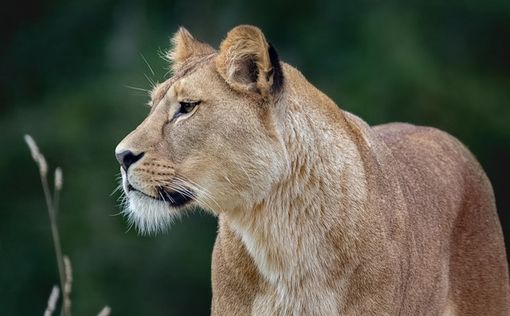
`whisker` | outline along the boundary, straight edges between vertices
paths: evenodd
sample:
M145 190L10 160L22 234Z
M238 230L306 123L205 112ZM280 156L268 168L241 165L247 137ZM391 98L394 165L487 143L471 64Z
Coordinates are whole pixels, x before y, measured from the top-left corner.
M140 55L143 60L148 67L153 76L155 76L155 74L152 68L142 53L140 53Z
M207 190L195 182L189 179L187 179L176 174L175 177L176 180L180 181L185 184L189 184L190 186L194 186L197 190L198 191L207 195L210 197L211 197Z
M129 232L134 225L134 221L133 220L129 220L128 222L128 226L126 232L125 230L125 234L129 233Z
M125 88L132 89L138 91L142 91L148 93L149 95L151 91L148 89L141 88L128 85L124 85Z
M118 212L113 214L109 214L109 216L113 217L118 216L124 213L124 211L122 210Z
M196 191L204 196L215 204L222 211L224 210L223 209L220 205L212 196L208 191L208 190L201 186L197 183L189 179L186 179L176 174L175 177L176 180L181 182L184 183L184 186L188 186L192 187L192 190ZM193 197L200 203L206 205L209 209L214 210L214 208L208 203L203 199L202 199L198 196Z
M144 75L145 77L149 82L152 88L154 88L156 85L156 83L149 77L145 74Z
M121 184L117 185L117 187L111 192L110 196L112 196L121 189L123 188L122 182Z
M144 92L144 93L136 91L131 91L128 93L132 96L141 97L147 97L147 93L149 92Z
M195 190L204 195L215 203L219 206L219 205L214 199L212 196L207 190L196 183L195 183L190 180L182 179L177 179L192 187L194 191Z
M162 199L164 201L168 199L169 199L171 203L174 203L175 202L173 198L170 195L166 194L165 193L166 199L163 195L161 191L158 191L158 193Z

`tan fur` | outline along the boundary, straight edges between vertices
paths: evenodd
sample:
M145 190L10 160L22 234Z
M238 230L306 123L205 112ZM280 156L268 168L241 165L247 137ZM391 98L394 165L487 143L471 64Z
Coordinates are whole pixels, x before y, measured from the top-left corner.
M219 230L212 259L213 315L510 315L510 293L505 249L490 182L472 154L452 136L432 128L395 123L371 127L359 118L338 108L335 103L314 87L293 67L282 63L284 83L280 92L271 91L274 79L267 75L274 67L268 55L268 44L260 29L241 25L230 32L217 53L207 50L186 31L180 29L175 41L174 76L153 91L151 112L144 122L118 145L117 152L125 150L145 154L122 177L148 196L156 197L158 185L174 191L186 186L195 191L194 201L185 207L199 206L219 216ZM183 209L170 207L164 202L128 191L129 207L128 214L143 232L156 231L167 225L172 215L182 213ZM202 101L190 116L175 120L171 119L183 100Z
M173 49L168 52L166 57L172 62L172 68L175 72L184 64L192 58L199 58L203 56L210 55L216 51L209 45L199 41L194 38L185 28L181 27L174 36L171 41L173 45Z
M216 64L218 71L229 85L234 89L238 90L259 91L266 97L270 90L271 80L266 76L271 72L272 68L268 53L269 46L265 39L264 35L256 27L250 26L239 26L230 31L225 39L220 46L220 52L216 60ZM246 75L247 70L245 66L247 60L253 60L259 70L256 82L250 82Z

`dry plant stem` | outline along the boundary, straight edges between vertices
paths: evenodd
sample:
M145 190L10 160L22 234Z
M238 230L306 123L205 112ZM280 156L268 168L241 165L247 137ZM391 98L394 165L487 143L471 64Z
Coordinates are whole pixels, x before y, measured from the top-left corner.
M62 298L61 316L71 316L70 309L71 303L69 296L71 292L72 282L72 277L71 264L69 258L63 256L61 246L57 223L57 216L59 197L59 191L61 190L63 181L62 170L60 167L56 167L54 183L55 184L53 200L52 199L47 177L48 171L48 166L44 156L40 152L36 143L30 135L26 134L24 139L30 150L31 155L39 168L40 176L48 211L54 246L62 294ZM49 303L50 314L54 309L58 295L55 297L54 292L58 291L58 287L54 287L49 302L53 302L53 308Z
M49 214L50 222L55 251L58 269L60 281L60 288L64 290L65 281L65 277L63 263L63 258L61 248L60 238L56 221L55 209L51 199L51 195L46 175L41 174L41 181ZM65 316L69 316L64 309L66 302L63 302L62 306L62 310L61 314Z
M44 313L44 316L51 316L55 309L56 305L59 295L59 290L58 286L54 285L52 289L51 293L48 299L47 307Z
M53 203L54 207L55 217L56 219L58 217L59 207L59 203L60 191L62 187L63 179L62 170L59 166L55 169L54 178L54 188Z
M66 315L70 316L71 303L70 296L72 288L72 270L71 263L70 259L66 256L65 255L63 256L65 275L65 286L63 290L63 307L64 315Z
M97 316L109 316L111 312L111 310L109 306L105 306L98 314Z
M58 215L58 211L59 211L58 207L59 203L59 190L54 190L53 199L54 210L55 214L55 219Z

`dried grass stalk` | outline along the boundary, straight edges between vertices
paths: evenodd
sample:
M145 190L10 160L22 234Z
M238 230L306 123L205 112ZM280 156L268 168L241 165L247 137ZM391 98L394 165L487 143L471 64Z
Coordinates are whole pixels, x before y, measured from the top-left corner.
M71 303L70 296L72 289L72 280L73 282L72 274L72 268L70 259L66 256L65 255L63 256L65 275L65 282L63 294L63 314L66 315L71 315Z
M34 140L30 135L26 134L25 136L24 134L24 139L28 146L33 159L36 162L38 162L38 157L40 156L40 152L38 147Z
M63 183L63 173L61 168L59 167L58 166L55 170L54 182L55 186L55 191L59 191L62 189Z
M65 279L63 258L56 217L56 210L57 206L54 200L52 200L47 178L48 166L45 158L40 151L34 139L29 135L25 135L24 138L31 153L32 157L39 167L40 177L42 185L47 206L51 229L55 252L59 275L61 289L65 289ZM61 316L71 316L64 310L64 304L62 304Z
M44 316L51 316L55 310L56 304L58 300L59 294L59 290L58 286L54 285L48 299L47 307L44 313Z
M98 314L97 316L109 316L111 312L111 308L109 306L105 306Z
M63 184L63 173L61 168L57 167L55 170L54 177L54 184L53 201L55 216L56 217L58 216L59 206L60 191L61 191Z
M57 217L59 201L59 193L63 186L63 173L60 167L55 168L54 181L54 194L52 199L47 177L48 171L48 165L45 158L42 154L33 138L29 135L25 135L24 139L28 146L32 157L38 166L42 185L49 215L52 234L59 275L61 288L63 291L63 295L61 311L61 316L71 316L71 303L70 296L72 289L72 268L70 259L66 256L62 254L60 239L57 223ZM59 286L54 286L48 300L48 305L44 315L51 316L55 310L59 295ZM106 316L110 315L111 310L109 306L105 306L97 316Z

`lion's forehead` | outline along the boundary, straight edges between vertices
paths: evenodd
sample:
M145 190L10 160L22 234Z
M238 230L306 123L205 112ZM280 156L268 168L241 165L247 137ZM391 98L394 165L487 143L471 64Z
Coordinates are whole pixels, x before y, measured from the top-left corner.
M151 96L153 104L157 104L163 99L170 89L174 88L177 95L182 87L182 82L187 77L210 62L216 54L210 54L212 55L201 56L193 58L179 68L179 70L175 71L171 78L168 79L164 82L156 86L152 91Z

